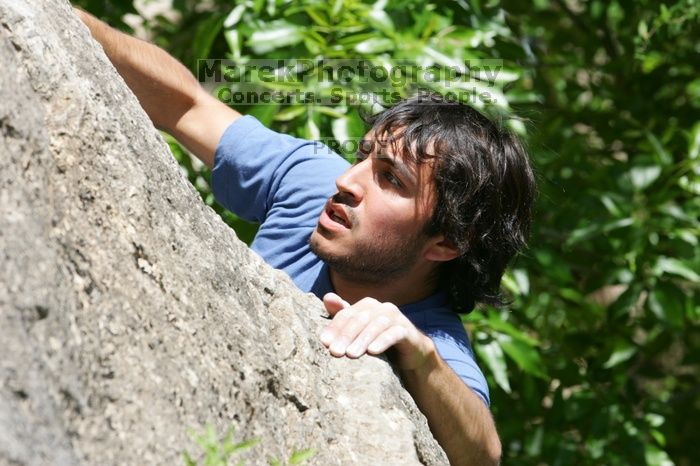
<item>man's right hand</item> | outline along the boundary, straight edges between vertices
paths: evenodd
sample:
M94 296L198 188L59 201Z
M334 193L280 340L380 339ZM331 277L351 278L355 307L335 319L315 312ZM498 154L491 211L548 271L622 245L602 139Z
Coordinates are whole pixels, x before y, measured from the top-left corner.
M119 32L88 13L74 7L76 13L89 29L92 35L102 46L108 57L133 92L156 127L171 134L209 167L213 166L215 149L226 128L241 115L206 92L188 69L165 51L154 45Z

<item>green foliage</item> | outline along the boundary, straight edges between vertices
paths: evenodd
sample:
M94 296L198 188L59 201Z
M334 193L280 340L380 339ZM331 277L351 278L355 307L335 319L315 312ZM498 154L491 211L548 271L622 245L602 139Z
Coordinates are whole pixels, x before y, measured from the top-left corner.
M302 464L314 457L316 453L316 450L312 448L305 449L299 450L293 452L287 461L287 463L289 466ZM282 466L285 464L276 458L269 459L270 466Z
M207 425L203 434L198 434L191 431L191 435L197 444L202 449L203 457L200 462L192 458L189 453L183 452L183 459L186 466L196 466L200 464L204 466L228 466L232 456L236 454L251 448L259 443L259 439L254 439L238 442L234 442L234 432L233 428L229 429L222 439L219 439L213 426ZM237 465L243 465L243 461L239 461Z
M698 464L698 454L687 446L698 427L697 417L684 414L700 407L697 385L700 250L698 246L700 207L697 188L700 175L697 147L698 101L688 89L698 75L694 36L698 33L698 4L684 1L660 6L654 2L589 2L577 5L561 2L541 2L534 13L516 4L504 6L512 15L511 28L528 47L528 79L521 84L541 97L541 104L520 106L515 110L534 119L528 143L537 166L541 191L531 248L512 271L513 313L503 313L517 329L535 338L548 379L539 378L515 358L506 359L512 393L494 392L495 411L508 405L508 418L497 416L508 453L522 464L538 464L544 457L554 464ZM517 287L516 272L527 277L527 287ZM479 315L472 318L479 329Z
M700 247L700 73L699 50L700 5L692 0L665 2L618 0L538 0L532 2L461 0L319 1L246 0L233 4L216 0L194 9L195 1L178 0L173 4L181 19L173 22L161 16L145 23L153 38L197 72L196 58L232 58L242 62L263 58L295 58L364 59L389 66L407 58L429 67L456 67L468 59L473 66L491 59L502 60L496 79L486 79L471 69L468 82L493 95L491 105L477 99L468 101L524 135L538 173L540 191L530 249L518 259L503 281L513 301L508 310L481 309L464 318L492 387L492 406L503 441L505 459L521 465L700 465L700 452L692 446L699 424L698 362L700 358ZM346 101L336 105L258 105L237 107L275 129L301 137L343 141L363 135L362 113L375 107ZM209 188L209 174L171 141L171 148L204 198L248 239L255 231L216 206ZM447 93L444 83L415 82L408 86L386 83L386 89L405 96L419 85ZM381 89L352 79L338 84L346 93L373 92L382 102ZM116 25L131 5L110 7ZM297 83L307 90L319 91L318 81ZM273 89L276 84L259 81L256 85Z
M186 466L228 466L236 454L249 450L260 443L260 439L253 439L236 442L234 440L234 429L232 428L220 439L219 439L213 426L207 425L203 434L198 434L193 431L190 434L202 451L196 460L187 452L183 452L183 460ZM285 463L274 457L269 459L268 463L272 466L283 466L287 465L291 466L303 464L315 456L316 450L312 448L308 448L294 451ZM242 466L245 464L243 460L239 460L235 465Z

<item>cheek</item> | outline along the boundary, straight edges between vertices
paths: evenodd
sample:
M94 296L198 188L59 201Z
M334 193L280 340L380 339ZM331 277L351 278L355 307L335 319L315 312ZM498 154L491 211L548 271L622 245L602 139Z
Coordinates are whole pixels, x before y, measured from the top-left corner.
M419 223L416 213L416 205L412 202L407 202L402 199L398 201L388 202L377 206L368 212L367 224L376 232L382 232L386 235L393 233L401 235L416 228Z

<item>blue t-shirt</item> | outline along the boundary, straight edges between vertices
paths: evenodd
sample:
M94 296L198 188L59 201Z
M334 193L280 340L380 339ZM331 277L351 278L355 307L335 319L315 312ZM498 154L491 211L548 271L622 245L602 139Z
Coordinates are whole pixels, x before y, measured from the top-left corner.
M272 131L250 116L244 116L232 123L226 130L217 147L212 175L212 187L217 201L243 219L260 223L260 228L251 246L268 264L287 273L301 290L313 293L321 299L325 293L333 291L326 264L310 250L309 240L327 200L336 192L335 179L348 169L349 163L321 143L299 139ZM445 293L438 293L423 300L399 307L416 327L433 340L440 355L462 380L489 405L489 393L485 378L477 365L466 333L458 314L448 309Z

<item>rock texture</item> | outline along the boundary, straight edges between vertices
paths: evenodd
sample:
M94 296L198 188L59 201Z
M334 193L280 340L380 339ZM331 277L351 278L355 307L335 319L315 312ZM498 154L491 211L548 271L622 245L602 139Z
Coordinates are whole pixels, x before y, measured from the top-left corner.
M267 464L269 457L286 458L296 449L315 448L318 452L309 464L445 464L446 460L412 401L386 362L373 357L355 361L332 359L322 348L316 336L324 322L322 306L315 298L298 292L286 276L267 267L202 203L170 155L167 147L100 49L63 0L0 0L0 324L0 465L147 464L182 464L182 451L199 454L189 432L210 424L221 434L233 425L237 439L260 438L260 444L240 456L249 464Z

